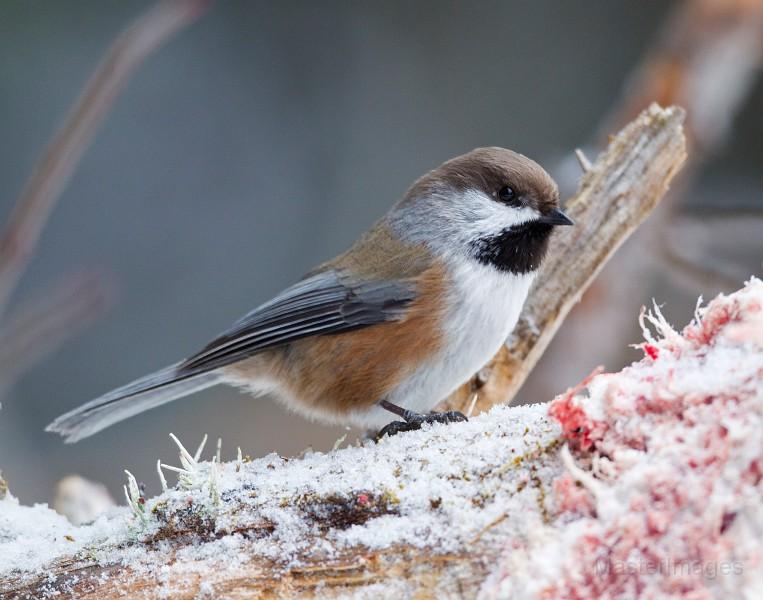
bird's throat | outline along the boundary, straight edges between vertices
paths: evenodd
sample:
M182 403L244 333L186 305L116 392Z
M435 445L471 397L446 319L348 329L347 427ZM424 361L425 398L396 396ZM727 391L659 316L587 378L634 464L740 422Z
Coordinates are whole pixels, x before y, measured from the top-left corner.
M489 265L499 270L519 275L537 271L546 253L548 246L549 237L553 229L552 225L536 222L531 222L505 229L497 234L481 238L471 244L471 250L475 258L483 264Z

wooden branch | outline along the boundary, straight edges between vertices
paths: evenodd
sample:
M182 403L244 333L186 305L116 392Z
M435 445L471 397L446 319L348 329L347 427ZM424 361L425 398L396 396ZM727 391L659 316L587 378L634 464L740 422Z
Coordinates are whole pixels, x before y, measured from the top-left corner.
M209 4L211 0L163 0L143 15L116 39L95 71L56 136L52 140L34 169L10 217L0 241L0 316L4 313L10 298L22 273L33 254L43 228L56 202L102 121L134 71L147 57L178 31L195 20Z
M463 411L468 407L474 393L479 393L475 412L480 413L496 404L511 402L569 312L614 252L644 220L664 196L686 157L686 144L683 132L684 111L679 107L661 108L653 104L610 140L609 146L583 176L578 192L567 204L566 210L577 225L555 232L549 253L531 290L515 330L505 346L487 367L446 401L446 408Z

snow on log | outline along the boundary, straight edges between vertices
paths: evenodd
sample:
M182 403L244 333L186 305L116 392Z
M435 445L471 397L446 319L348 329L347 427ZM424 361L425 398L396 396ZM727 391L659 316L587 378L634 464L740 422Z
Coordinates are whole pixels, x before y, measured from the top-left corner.
M153 499L145 499L131 476L126 492L130 508L113 509L92 524L76 527L45 506L23 507L10 495L0 502L0 594L3 598L220 597L457 597L512 598L672 597L763 597L763 304L763 282L753 279L738 293L716 298L679 334L658 313L642 315L645 358L616 374L596 373L550 403L509 408L500 405L466 423L440 425L382 440L294 459L271 455L252 461L242 458L224 464L181 449L178 485Z

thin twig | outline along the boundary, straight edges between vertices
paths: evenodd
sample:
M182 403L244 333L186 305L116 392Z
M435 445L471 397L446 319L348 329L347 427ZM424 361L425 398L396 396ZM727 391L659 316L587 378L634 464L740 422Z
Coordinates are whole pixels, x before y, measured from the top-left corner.
M509 517L509 513L504 512L488 524L481 530L470 540L470 544L474 544L478 542L485 534L496 526L504 521Z
M575 156L584 174L590 171L592 167L592 165L590 161L582 149L576 148L574 151Z
M11 384L76 332L80 331L101 317L112 304L114 295L112 280L99 274L81 273L65 281L35 300L25 303L24 307L9 315L0 330L0 390Z
M74 105L59 132L55 135L31 174L10 216L0 242L0 316L4 313L13 292L22 273L33 254L43 228L55 203L111 106L135 69L155 50L175 33L195 20L209 4L211 0L163 0L140 17L116 39L86 85L81 95Z
M466 414L467 418L471 417L475 408L479 395L478 393L474 393L469 403Z

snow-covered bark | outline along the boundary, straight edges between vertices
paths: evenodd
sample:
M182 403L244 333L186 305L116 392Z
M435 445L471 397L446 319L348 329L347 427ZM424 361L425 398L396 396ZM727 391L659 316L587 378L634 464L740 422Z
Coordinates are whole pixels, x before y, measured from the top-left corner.
M65 593L83 597L284 595L402 597L422 593L445 597L527 598L650 597L762 597L763 470L763 283L753 279L742 291L712 301L681 334L671 329L658 314L648 318L656 332L645 331L644 359L616 374L596 374L548 404L510 408L498 407L465 423L435 426L381 441L290 459L272 455L252 461L205 462L183 450L178 485L155 498L144 500L135 484L127 490L131 508L114 509L90 525L75 527L43 505L23 507L12 496L0 501L0 595L42 597Z

